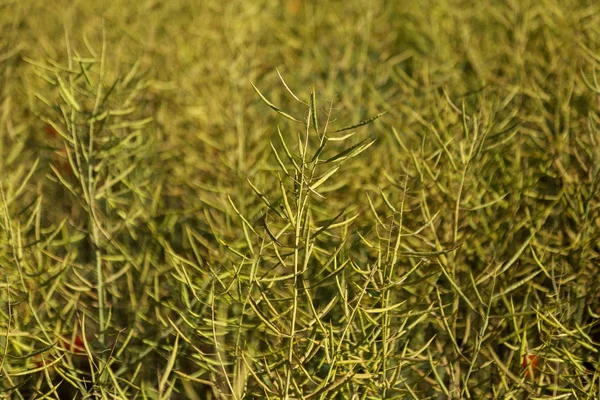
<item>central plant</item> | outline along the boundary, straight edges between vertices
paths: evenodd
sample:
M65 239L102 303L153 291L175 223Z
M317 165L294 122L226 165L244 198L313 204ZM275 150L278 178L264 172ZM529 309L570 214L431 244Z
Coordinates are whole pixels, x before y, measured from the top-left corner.
M250 335L245 325L249 324L266 336L257 341L251 357L257 364L248 371L248 365L237 362L235 375L240 383L246 380L240 374L251 374L260 380L264 390L287 398L317 393L326 394L357 373L353 369L338 365L340 351L349 334L359 304L353 303L365 294L365 289L357 296L348 297L344 275L345 270L352 267L350 259L341 255L348 237L348 226L356 217L350 203L337 210L335 215L326 215L324 209L330 212L332 208L325 193L336 189L336 175L344 163L367 150L376 140L371 137L355 140L356 129L375 121L385 113L342 128L330 130L333 101L324 112L318 107L316 93L313 85L308 101L303 101L292 92L280 75L282 83L294 99L305 107L305 118L299 118L285 112L271 102L253 85L260 98L280 115L302 126L293 139L288 137L277 127L277 142L271 143L277 187L270 190L259 188L248 179L249 185L264 205L260 217L252 219L243 214L230 196L229 201L242 223L246 243L245 250L229 248L240 258L240 264L234 274L237 278L237 293L233 294L234 282L221 288L229 295L236 297L242 303L235 349L236 357L246 360L240 349ZM218 356L228 387L240 398L243 394L243 383L237 386L227 378L225 354ZM275 359L276 376L270 377L265 373ZM350 305L352 309L344 322L337 320ZM271 360L259 367L260 359L266 357ZM219 343L220 333L215 333L215 343ZM244 265L249 266L249 271L243 272Z

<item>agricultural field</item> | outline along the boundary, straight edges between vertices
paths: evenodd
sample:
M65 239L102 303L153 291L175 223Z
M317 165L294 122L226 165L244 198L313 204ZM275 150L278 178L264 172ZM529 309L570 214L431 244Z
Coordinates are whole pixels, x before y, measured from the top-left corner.
M0 6L0 399L598 399L600 390L600 2L579 0L385 0L123 1L6 0Z

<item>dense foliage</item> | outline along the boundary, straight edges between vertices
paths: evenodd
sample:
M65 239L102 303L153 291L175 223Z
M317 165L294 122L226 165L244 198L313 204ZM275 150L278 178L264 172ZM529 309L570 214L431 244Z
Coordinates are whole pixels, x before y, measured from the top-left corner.
M289 399L596 398L600 395L600 3L571 0L515 1L374 1L139 1L43 2L24 0L1 5L0 25L0 395L9 398Z

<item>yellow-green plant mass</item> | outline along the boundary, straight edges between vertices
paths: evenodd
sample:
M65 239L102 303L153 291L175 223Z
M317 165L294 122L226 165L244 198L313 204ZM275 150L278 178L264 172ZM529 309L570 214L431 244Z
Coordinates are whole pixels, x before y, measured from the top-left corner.
M591 399L600 397L600 3L580 0L501 1L269 0L243 1L4 1L0 11L0 397L14 399L46 398L159 399L505 399L548 398Z

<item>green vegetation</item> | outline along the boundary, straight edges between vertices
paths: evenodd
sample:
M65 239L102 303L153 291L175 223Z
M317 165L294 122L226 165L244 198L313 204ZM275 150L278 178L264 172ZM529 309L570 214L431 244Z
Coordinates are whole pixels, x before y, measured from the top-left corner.
M0 395L7 398L206 399L523 399L527 398L596 399L600 393L600 3L570 0L510 1L388 1L384 0L314 1L99 1L79 2L4 1L0 17Z

